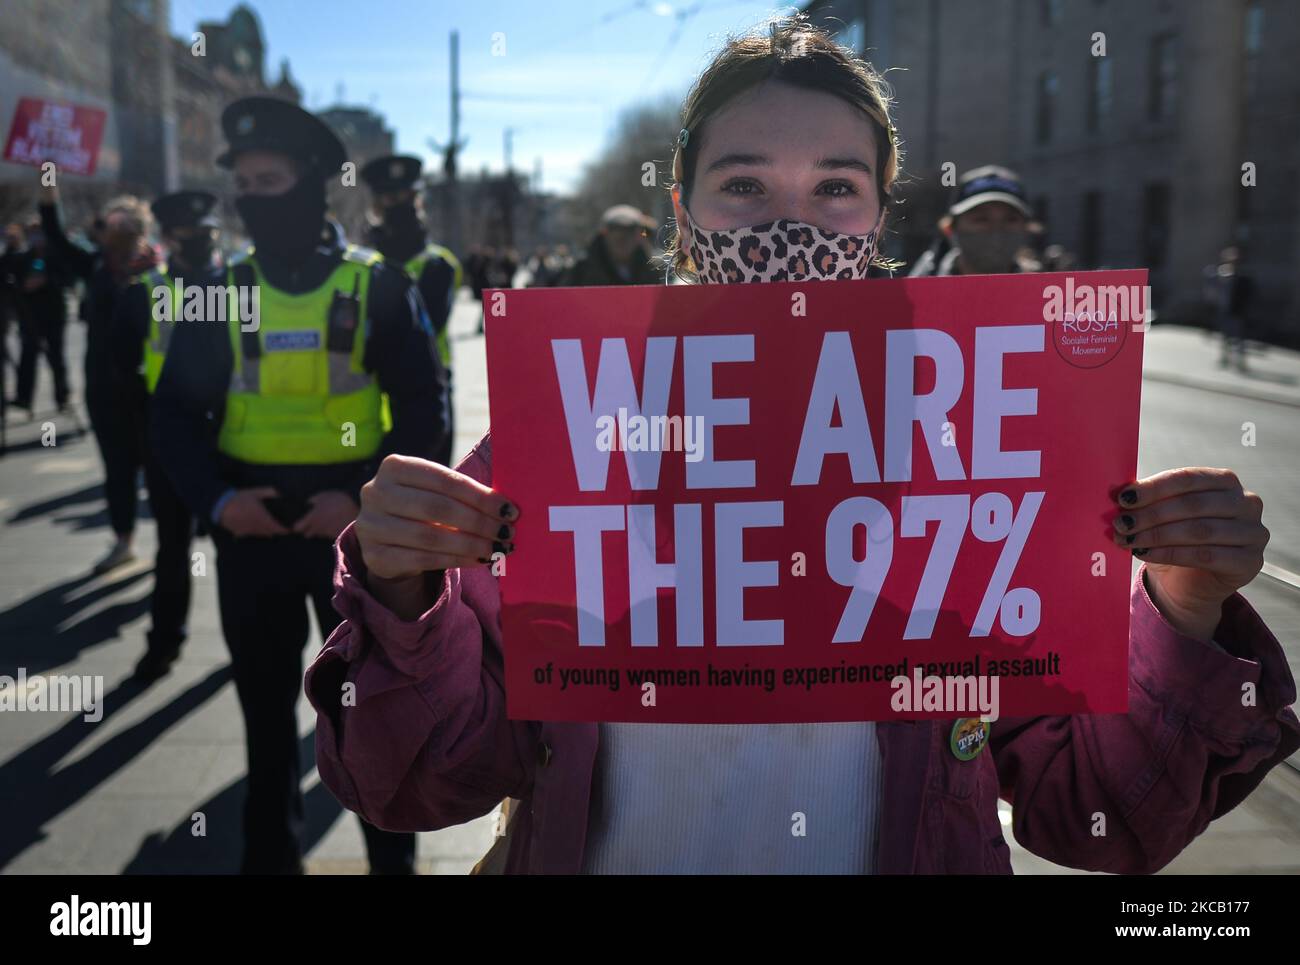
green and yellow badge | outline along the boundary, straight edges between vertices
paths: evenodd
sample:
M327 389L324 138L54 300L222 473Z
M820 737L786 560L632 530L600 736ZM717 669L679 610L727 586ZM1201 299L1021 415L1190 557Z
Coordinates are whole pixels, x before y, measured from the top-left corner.
M987 746L991 732L991 722L986 722L977 717L975 718L960 718L955 721L950 738L950 747L952 752L959 760L968 761L977 756Z

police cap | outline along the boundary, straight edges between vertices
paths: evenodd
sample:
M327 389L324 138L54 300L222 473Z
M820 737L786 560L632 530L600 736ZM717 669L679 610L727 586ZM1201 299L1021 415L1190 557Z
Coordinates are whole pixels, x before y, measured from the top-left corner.
M338 171L347 159L346 151L340 139L321 119L292 103L272 97L254 96L240 99L227 106L222 115L221 124L230 148L216 160L221 167L232 168L237 154L251 150L271 151L291 156L325 179Z
M389 155L376 158L367 163L360 171L361 178L373 192L381 194L409 189L414 187L420 176L422 168L421 159L411 156Z
M151 210L163 231L184 227L217 226L217 219L211 214L217 202L216 196L206 191L184 190L161 196L152 203Z

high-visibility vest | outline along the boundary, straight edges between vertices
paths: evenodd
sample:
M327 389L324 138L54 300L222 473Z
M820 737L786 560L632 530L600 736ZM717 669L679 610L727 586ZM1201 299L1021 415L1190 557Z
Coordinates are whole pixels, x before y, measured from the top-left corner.
M439 258L446 261L453 268L453 280L449 294L449 303L446 307L449 312L463 279L463 272L460 262L449 249L430 242L422 251L407 261L403 267L409 278L418 284L425 267L431 259ZM448 326L444 327L437 335L436 340L438 351L444 366L450 370L451 356L448 335ZM437 310L440 306L425 306L431 311Z
M148 289L150 305L150 322L147 336L144 341L143 360L143 372L148 393L153 394L160 378L167 350L176 324L180 319L181 301L176 295L173 282L164 265L149 270L141 279ZM167 291L167 298L170 303L170 320L157 318L161 303L157 294L161 289Z
M371 266L380 260L376 253L350 245L326 282L312 292L293 296L266 283L253 255L229 268L231 306L228 317L234 360L218 447L227 456L247 463L319 465L358 461L374 455L380 448L384 432L381 422L381 393L376 379L362 367L369 322L366 312ZM259 303L256 330L242 331L240 311L241 288L255 284ZM251 296L243 295L245 311Z

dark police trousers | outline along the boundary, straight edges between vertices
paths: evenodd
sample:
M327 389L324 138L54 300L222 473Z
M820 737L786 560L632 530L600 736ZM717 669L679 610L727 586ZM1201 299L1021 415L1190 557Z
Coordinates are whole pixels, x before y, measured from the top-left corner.
M88 365L85 399L92 427L105 469L105 488L111 527L116 535L123 536L134 532L137 515L138 476L145 459L148 399L142 380L117 384L99 375L94 382Z
M332 541L294 536L237 539L220 527L214 527L213 538L216 545L220 612L246 728L248 791L244 812L243 873L290 873L300 868L304 817L296 706L303 689L302 651L309 638L308 602L314 610L324 639L342 619L332 607L334 556ZM382 831L362 822L372 873L408 874L414 872L415 834Z
M155 559L155 583L151 601L151 628L147 636L148 651L160 655L178 653L187 635L186 627L191 597L191 565L190 552L194 531L194 521L190 510L178 495L154 453L150 451L145 453L145 472L150 508L156 524L157 548Z

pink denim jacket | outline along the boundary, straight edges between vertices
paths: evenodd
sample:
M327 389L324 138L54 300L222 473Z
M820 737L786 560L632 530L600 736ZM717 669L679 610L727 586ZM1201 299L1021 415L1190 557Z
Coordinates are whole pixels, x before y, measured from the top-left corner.
M1239 593L1226 602L1216 640L1228 653L1177 633L1153 607L1139 572L1131 596L1130 709L1127 714L998 719L987 752L963 763L947 747L952 721L888 722L876 725L884 772L876 869L881 873L1010 873L1012 867L995 806L999 795L1014 804L1013 833L1023 847L1056 863L1089 870L1148 874L1167 864L1209 824L1242 801L1272 767L1300 747L1300 724L1291 709L1296 689L1280 645ZM343 804L381 829L431 831L482 817L506 797L522 800L505 869L512 873L579 873L582 863L599 725L508 720L505 713L498 588L488 566L448 571L437 603L414 622L403 621L368 594L358 540L351 525L339 538L334 603L344 618L306 672L306 693L317 711L316 750L320 778ZM490 432L460 464L460 471L490 485ZM1256 684L1256 705L1243 707L1244 683ZM1106 835L1093 836L1096 813L1106 815ZM355 701L342 702L344 681L355 683Z

